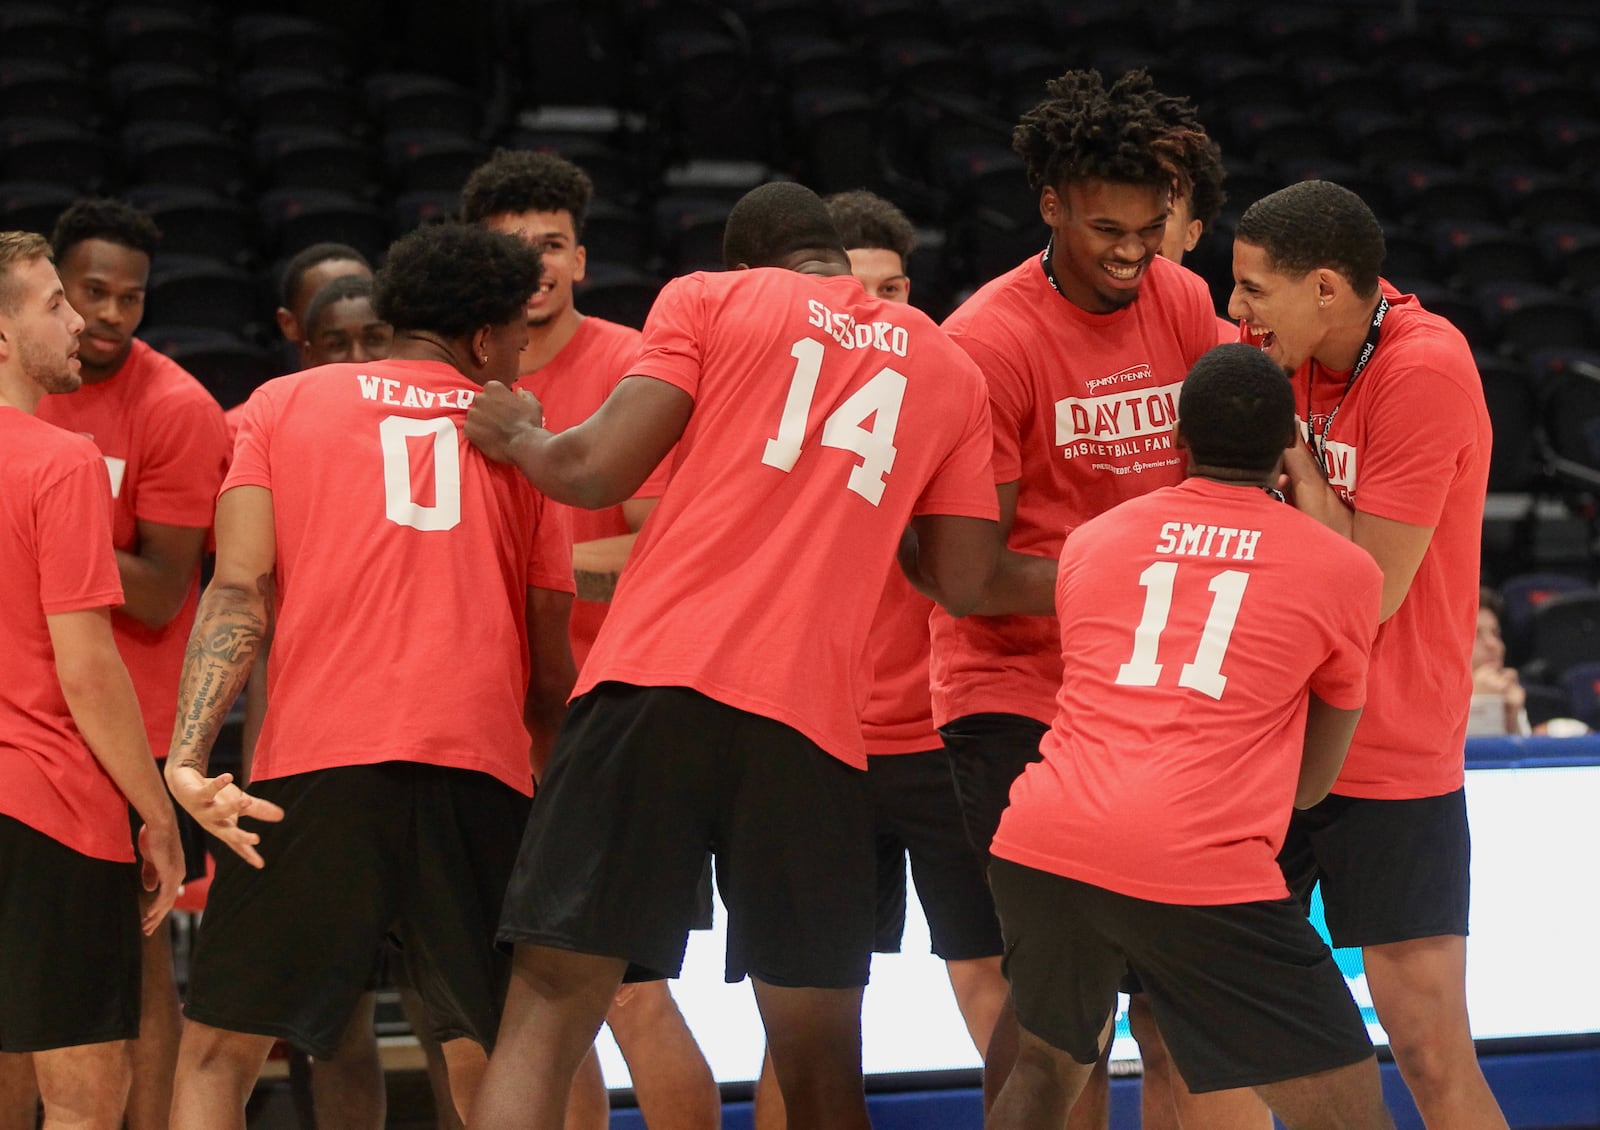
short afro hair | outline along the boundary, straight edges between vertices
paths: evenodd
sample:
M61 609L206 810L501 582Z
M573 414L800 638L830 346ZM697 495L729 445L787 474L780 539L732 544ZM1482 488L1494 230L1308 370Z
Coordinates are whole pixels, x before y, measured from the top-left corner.
M55 260L61 263L72 248L87 240L98 239L113 243L153 257L162 237L159 228L149 215L120 200L105 198L85 198L75 202L62 212L55 225L51 239Z
M370 272L371 264L359 250L346 244L334 242L320 242L306 247L288 260L279 276L279 298L281 306L292 310L306 274L314 268L324 263L338 261L349 261L358 263Z
M1029 186L1035 191L1094 180L1133 185L1172 185L1181 197L1191 192L1192 172L1209 140L1187 100L1157 92L1146 70L1128 71L1107 90L1097 70L1070 71L1047 84L1048 98L1023 115L1012 136L1013 149L1024 159Z
M1254 202L1243 214L1236 229L1236 240L1263 248L1274 271L1299 279L1315 269L1329 268L1344 276L1358 296L1369 297L1377 291L1386 248L1382 229L1369 207L1356 193L1327 181L1307 180L1285 187Z
M895 252L904 263L915 248L916 236L914 227L901 210L885 198L866 190L855 190L830 195L824 201L846 250L863 249L882 249Z
M723 261L726 268L780 266L795 253L811 251L829 253L848 264L843 243L825 204L812 190L796 183L777 181L757 186L740 199L729 213L723 234Z
M581 240L593 192L593 182L581 168L556 154L523 150L497 149L488 160L472 172L461 192L461 219L468 223L481 223L495 215L566 211L572 216L575 238Z
M456 341L487 325L501 325L524 316L525 306L538 284L542 266L538 252L517 238L474 225L452 222L421 227L393 243L374 281L374 311L397 331L426 331Z
M1270 471L1296 438L1294 390L1286 373L1261 350L1245 343L1218 345L1201 356L1188 373L1179 396L1178 411L1179 428L1195 464L1252 472Z
M315 334L317 324L324 313L339 302L351 299L372 298L374 291L373 279L353 274L334 279L318 290L307 307L303 328L303 332L309 338Z

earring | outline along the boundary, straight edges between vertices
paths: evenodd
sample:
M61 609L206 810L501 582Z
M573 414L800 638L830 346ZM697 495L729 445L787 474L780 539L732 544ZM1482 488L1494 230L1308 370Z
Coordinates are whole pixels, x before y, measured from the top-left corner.
M486 365L488 361L488 357L487 353L481 353L480 356L480 364Z

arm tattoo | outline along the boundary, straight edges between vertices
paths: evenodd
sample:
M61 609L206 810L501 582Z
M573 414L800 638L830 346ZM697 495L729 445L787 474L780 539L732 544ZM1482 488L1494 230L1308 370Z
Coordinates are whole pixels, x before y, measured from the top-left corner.
M184 658L172 752L179 765L206 772L210 751L228 711L247 680L254 659L268 633L272 602L271 577L258 578L255 594L236 586L210 585L202 597Z

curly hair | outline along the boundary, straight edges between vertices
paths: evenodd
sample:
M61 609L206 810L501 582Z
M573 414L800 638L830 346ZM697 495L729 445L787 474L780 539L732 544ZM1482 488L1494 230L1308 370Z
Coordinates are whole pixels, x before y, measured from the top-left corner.
M895 252L905 263L914 249L916 241L915 229L901 210L885 198L865 189L831 194L824 201L846 249L883 249Z
M517 238L474 225L452 222L421 227L393 243L374 281L373 306L379 318L391 324L396 332L420 330L435 333L447 339L460 339L487 325L500 325L522 317L525 306L538 284L541 268L539 253Z
M1369 207L1356 193L1328 181L1312 180L1299 182L1265 196L1246 209L1236 229L1236 240L1263 248L1273 270L1298 279L1324 266L1344 275L1357 295L1365 298L1375 294L1386 249L1382 229Z
M1189 170L1189 214L1191 219L1200 221L1204 229L1209 230L1218 217L1227 198L1223 185L1226 174L1222 161L1220 147L1208 137L1198 149Z
M1023 115L1012 134L1013 149L1024 159L1029 185L1035 192L1090 180L1137 185L1172 184L1180 196L1190 194L1195 169L1209 140L1187 100L1157 92L1147 71L1141 69L1125 73L1107 90L1098 70L1073 70L1047 83L1048 98Z
M85 198L75 202L62 212L55 225L51 239L55 259L59 264L73 247L86 240L99 239L143 253L148 257L153 257L161 239L161 232L152 217L122 201L109 198Z
M303 249L287 261L278 280L280 305L292 310L306 274L314 268L324 263L338 261L349 261L357 263L371 271L371 264L360 251L346 244L334 242L319 242Z
M587 174L575 164L555 154L523 150L497 149L488 160L472 172L463 188L461 198L461 219L468 223L481 223L494 215L566 211L572 216L575 237L580 241L593 193L593 183Z
M1199 357L1185 378L1178 402L1179 428L1196 464L1246 471L1269 471L1295 438L1295 400L1291 383L1283 370L1256 347L1241 343L1218 345Z

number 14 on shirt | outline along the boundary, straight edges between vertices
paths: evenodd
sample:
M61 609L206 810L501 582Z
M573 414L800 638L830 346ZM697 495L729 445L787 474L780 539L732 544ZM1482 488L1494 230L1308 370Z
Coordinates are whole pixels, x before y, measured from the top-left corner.
M877 507L885 489L885 475L892 469L896 454L894 439L907 382L905 376L886 366L830 412L824 422L820 439L821 445L855 452L863 461L851 470L847 487ZM788 473L799 459L826 349L821 341L804 337L793 344L790 351L796 362L776 437L766 441L762 463Z

